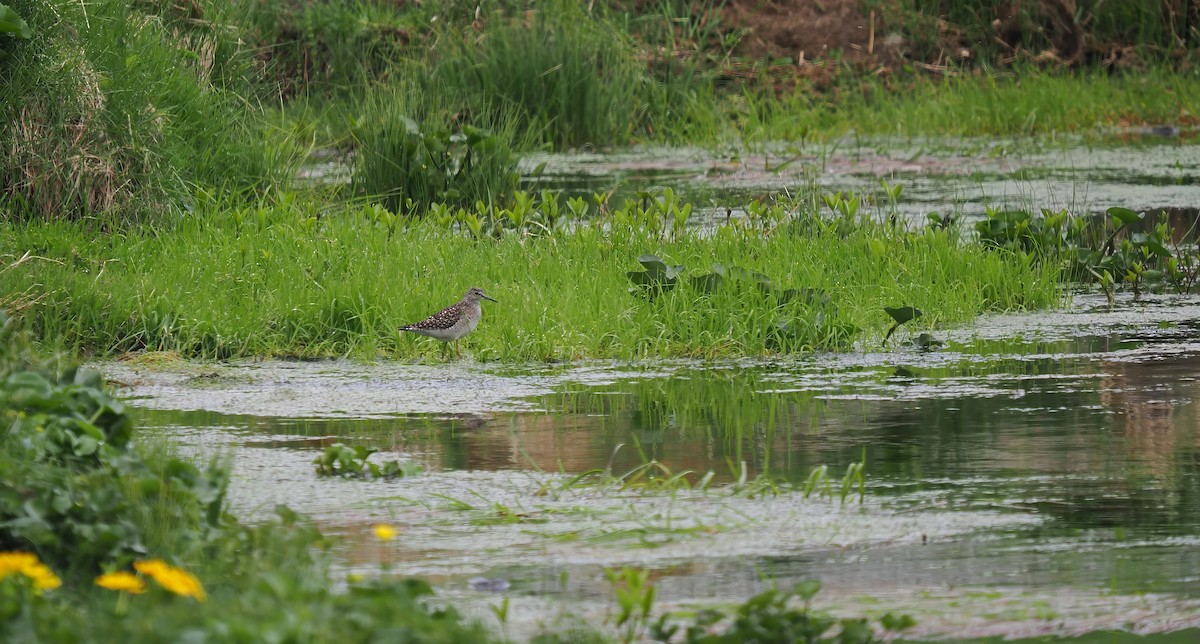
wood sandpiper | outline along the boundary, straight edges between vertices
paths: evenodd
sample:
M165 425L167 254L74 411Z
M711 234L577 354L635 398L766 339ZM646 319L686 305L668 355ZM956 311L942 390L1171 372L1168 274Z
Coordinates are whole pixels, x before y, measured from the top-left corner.
M482 316L481 298L499 303L478 288L472 286L460 301L417 323L400 327L400 331L407 331L439 340L443 342L454 342L456 355L461 356L458 344L458 340L470 333L476 328Z

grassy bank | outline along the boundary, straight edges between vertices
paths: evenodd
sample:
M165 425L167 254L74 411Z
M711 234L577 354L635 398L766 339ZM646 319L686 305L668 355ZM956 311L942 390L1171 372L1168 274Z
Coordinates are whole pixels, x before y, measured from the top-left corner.
M1134 123L1195 124L1200 113L1200 67L1178 42L1189 34L1168 12L1116 12L1105 3L1085 6L1081 25L1102 29L1084 42L1126 51L1120 62L1085 57L1051 65L1019 47L1003 56L987 48L992 22L961 3L851 7L860 14L874 7L879 15L880 51L849 42L804 59L752 55L747 34L724 13L738 3L578 3L506 3L476 12L475 4L399 8L384 2L246 3L218 0L190 4L23 0L10 3L28 28L0 36L0 81L12 90L0 97L0 137L9 143L0 160L0 215L6 220L95 218L114 226L156 220L164 211L192 208L200 193L217 191L253 204L263 193L288 190L298 160L315 146L364 152L354 189L401 211L399 193L416 181L405 165L410 130L434 143L431 160L475 127L495 134L496 172L508 172L508 158L532 149L607 148L639 143L712 144L751 140L836 139L849 134L1049 136ZM1044 21L1064 20L1031 5L1013 26L1032 35ZM930 65L923 49L979 52ZM506 181L468 181L498 193L483 201L504 201ZM939 32L929 21L942 14L957 22ZM1053 32L1022 44L1054 47ZM1146 27L1139 31L1120 27L1137 16ZM473 165L440 167L449 176Z
M1053 75L1031 70L1027 73L976 73L940 78L911 78L888 88L878 81L867 81L837 96L801 91L778 100L749 95L729 101L730 119L741 125L740 137L759 140L830 139L850 134L898 136L982 136L1051 138L1059 134L1110 136L1120 128L1148 124L1197 125L1200 121L1200 80L1196 73L1178 74L1162 67L1138 74L1113 74L1097 70Z
M236 13L229 3L207 13L209 20L195 21L168 6L107 0L88 3L32 0L7 3L28 23L27 39L0 34L0 84L7 88L0 96L0 135L5 150L0 158L0 217L7 219L66 219L97 218L115 222L144 220L167 204L186 204L198 184L248 194L287 183L293 171L297 151L272 129L263 100L274 94L261 82L261 72L251 50L222 28Z
M599 215L580 202L535 202L522 211L440 212L408 228L377 207L348 207L329 212L297 199L228 211L220 203L196 212L166 231L139 229L104 237L79 224L61 223L3 227L0 256L35 255L0 272L0 304L18 313L33 332L77 350L105 354L151 349L209 358L256 355L411 357L437 352L436 342L396 332L400 324L417 321L459 298L469 286L481 286L501 303L485 303L485 321L467 343L478 358L489 360L557 360L577 358L758 355L850 347L858 340L879 341L891 321L882 307L917 306L926 314L912 326L923 328L966 321L984 311L1031 309L1056 304L1061 296L1057 270L1021 253L997 252L960 240L957 231L905 230L886 223L886 214L864 210L852 216L825 217L817 201L754 207L755 219L718 226L711 234L673 223L691 208L665 198L648 209L632 204ZM639 256L649 253L682 268L678 286L659 295L630 291ZM569 228L546 218L571 207L591 216L589 223ZM718 263L727 277L712 289L702 282Z

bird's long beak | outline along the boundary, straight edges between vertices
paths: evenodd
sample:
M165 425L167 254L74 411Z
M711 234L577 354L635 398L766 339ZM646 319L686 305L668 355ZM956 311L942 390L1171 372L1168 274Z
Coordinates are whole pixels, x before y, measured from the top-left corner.
M497 303L499 301L485 294L481 293L481 297L488 300Z

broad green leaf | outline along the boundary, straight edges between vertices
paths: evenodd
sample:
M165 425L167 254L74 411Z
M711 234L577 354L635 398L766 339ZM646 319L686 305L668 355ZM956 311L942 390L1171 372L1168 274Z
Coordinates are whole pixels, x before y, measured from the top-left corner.
M639 286L648 287L661 284L662 279L656 279L655 276L646 271L630 271L626 274L632 282Z
M81 420L74 420L72 423L73 427L79 431L82 434L90 437L97 441L103 441L105 438L104 433L97 427L91 423Z
M0 3L0 33L11 33L15 36L26 40L32 36L32 31L24 19L12 9L6 5Z
M904 307L894 308L884 307L885 312L887 312L897 324L902 324L911 320L922 316L922 312L918 309L914 307Z
M886 334L883 342L885 344L892 334L903 324L922 315L922 312L914 307L904 307L894 308L884 307L884 310L896 321L889 329Z
M694 288L705 293L712 293L723 283L724 279L721 274L715 272L693 277L689 280Z
M1152 239L1144 242L1144 245L1151 253L1160 257L1170 257L1171 255L1170 251L1159 242Z
M663 260L658 257L653 255L646 254L638 257L638 262L644 266L649 272L660 272L665 274L667 270L667 266Z
M96 453L101 443L91 436L79 436L74 442L73 451L76 456L89 456Z
M1127 208L1119 207L1113 207L1107 208L1106 212L1110 215L1124 224L1131 224L1140 221L1142 217L1134 211Z

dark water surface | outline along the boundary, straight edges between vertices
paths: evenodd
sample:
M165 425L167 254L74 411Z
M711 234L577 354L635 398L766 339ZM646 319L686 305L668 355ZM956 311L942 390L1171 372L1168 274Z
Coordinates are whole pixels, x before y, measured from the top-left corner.
M599 623L612 605L604 567L636 566L652 569L661 602L670 607L741 601L771 581L784 585L815 577L825 584L817 605L845 614L912 613L921 637L1072 635L1103 628L1190 636L1179 629L1200 627L1200 303L1195 298L1166 298L1106 308L1101 299L1079 296L1067 312L985 318L972 328L942 332L943 351L922 352L903 346L773 360L501 367L466 363L424 365L269 362L151 369L128 363L102 365L111 378L126 384L143 426L172 437L188 451L233 453L235 480L230 496L236 512L252 520L284 502L346 537L345 566L360 573L422 574L479 617L503 595L512 601L511 634L522 637L568 613ZM318 479L310 463L325 446L339 441L381 448L376 458L420 461L427 472L398 482ZM715 473L710 490L625 489L597 481L573 486L571 476L599 468L620 476L653 459L661 479L680 472ZM799 490L815 467L828 465L833 494L805 497ZM840 496L842 473L864 460L865 498ZM780 484L776 496L736 490L739 476L753 482L759 474ZM401 530L395 542L375 543L368 527L383 520Z

